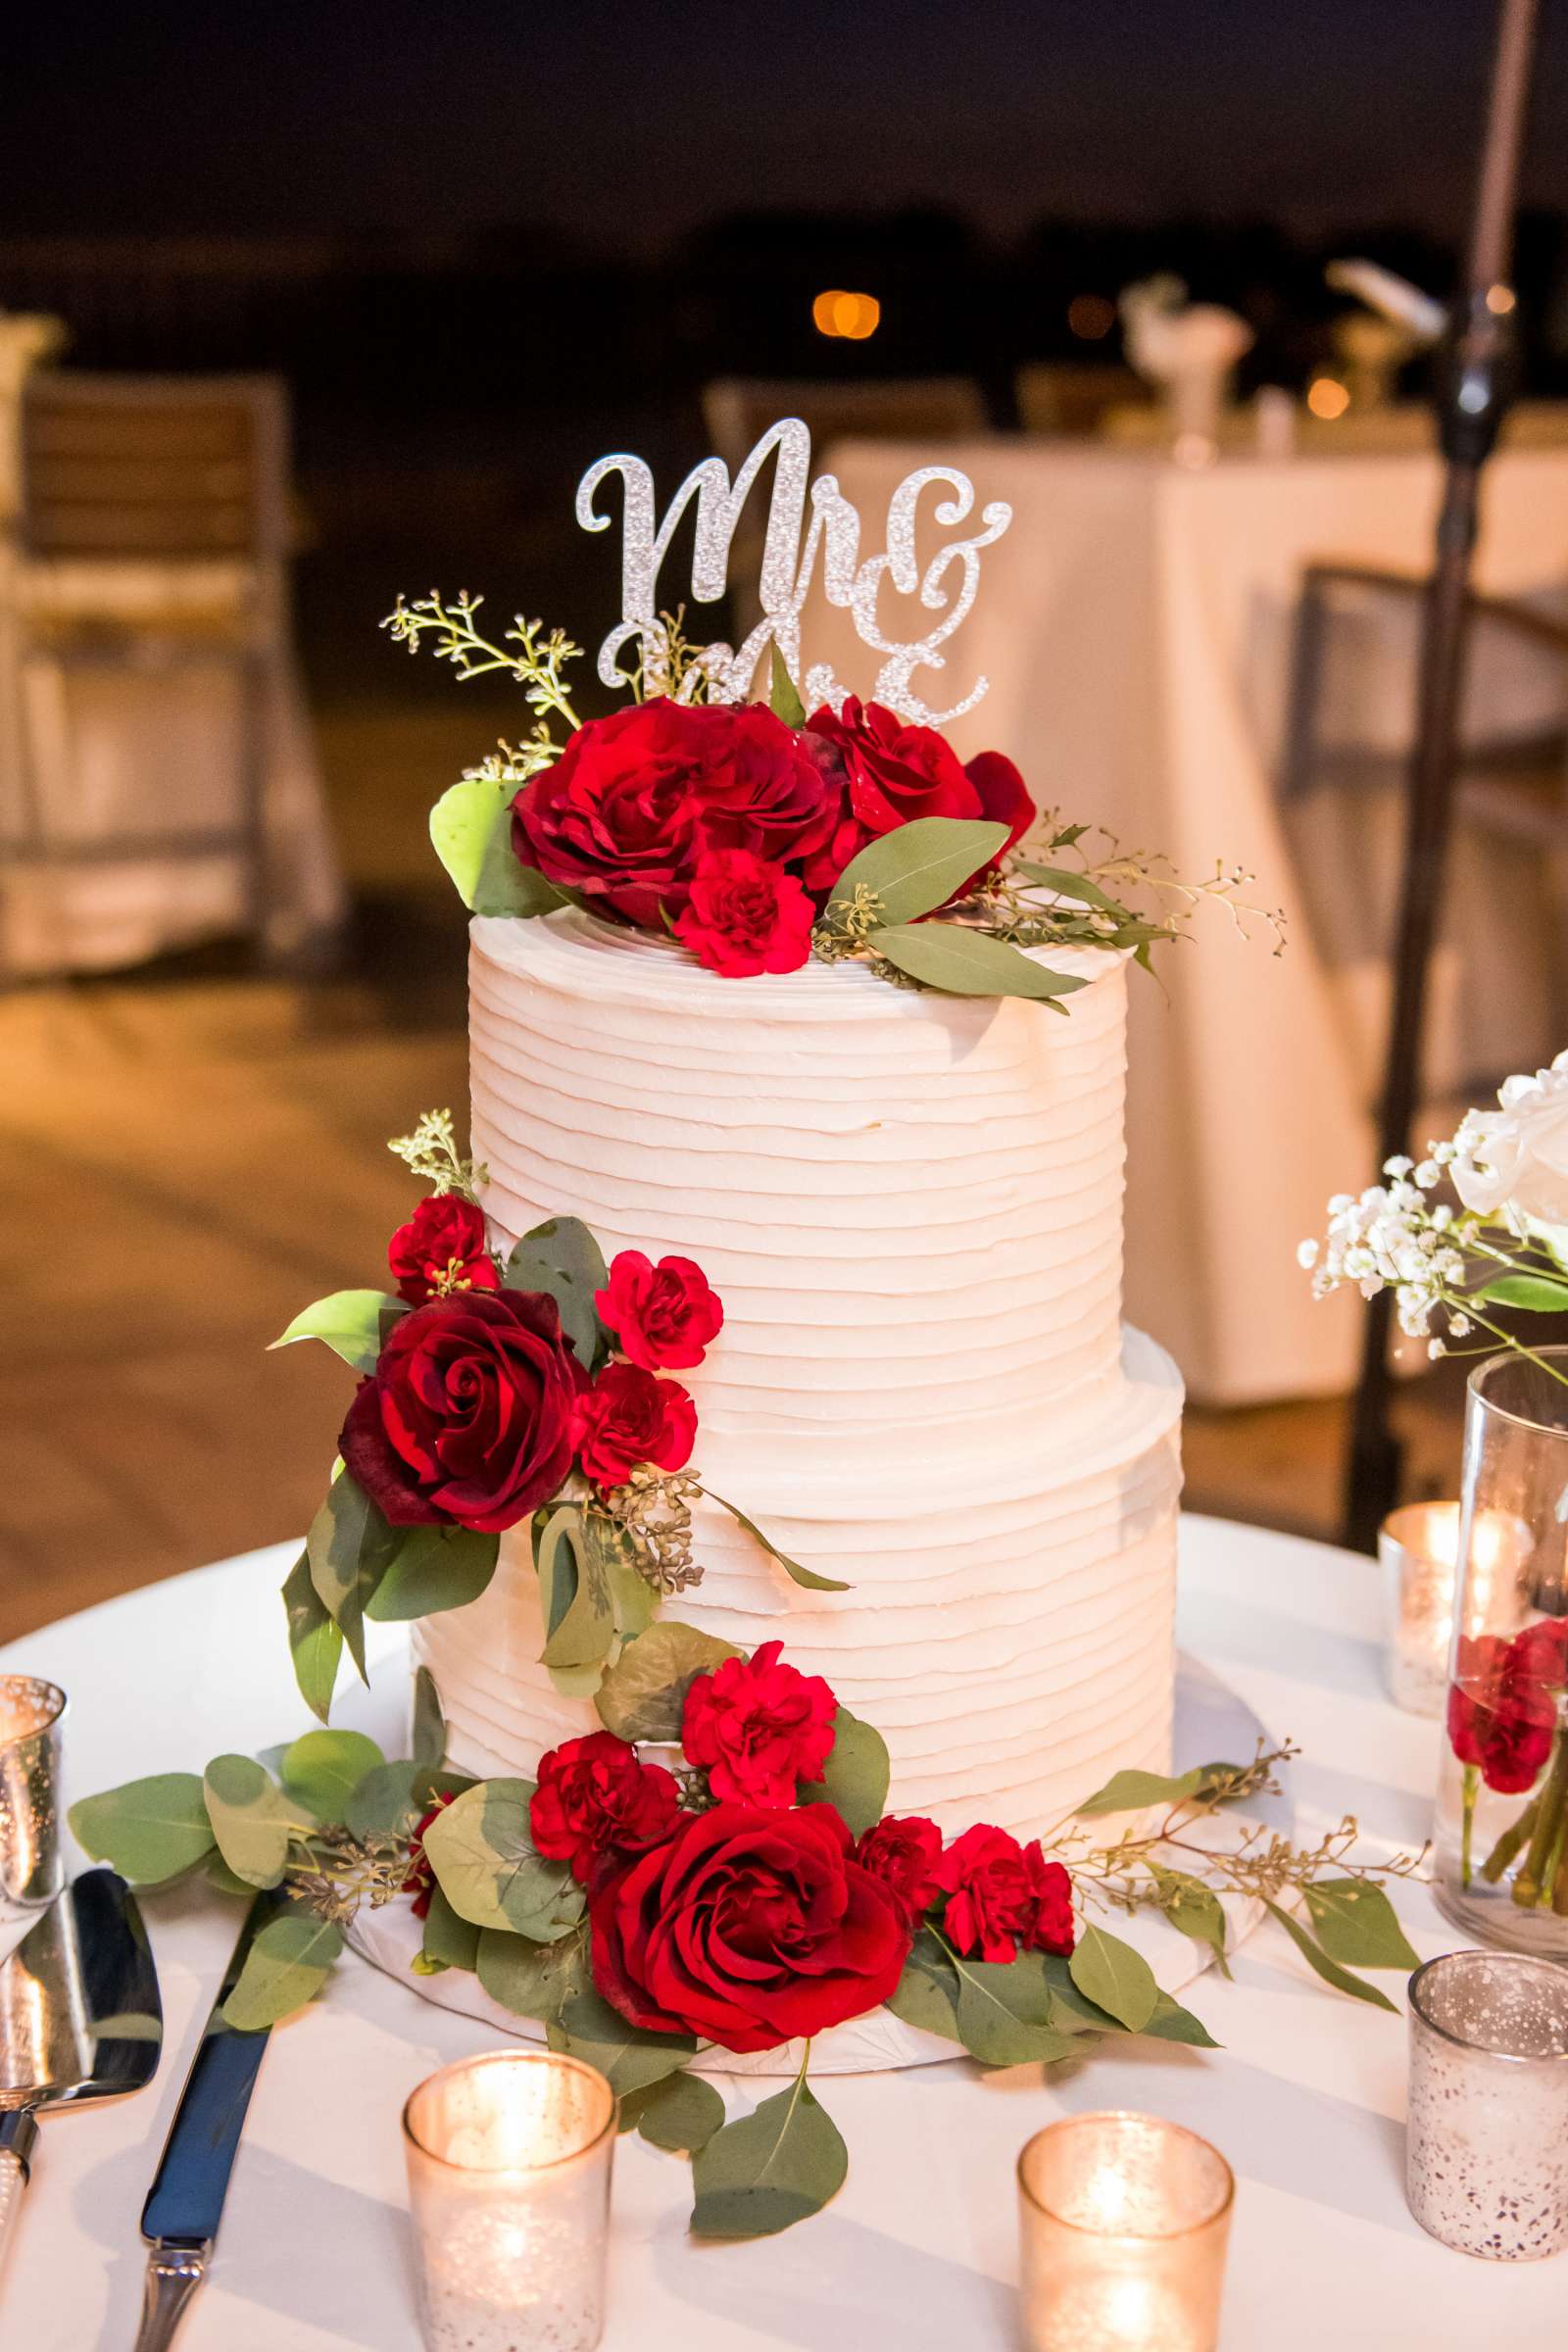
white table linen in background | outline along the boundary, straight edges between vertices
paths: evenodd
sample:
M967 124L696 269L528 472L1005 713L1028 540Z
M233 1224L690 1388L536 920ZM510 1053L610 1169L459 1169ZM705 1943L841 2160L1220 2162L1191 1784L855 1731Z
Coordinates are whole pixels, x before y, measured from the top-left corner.
M1508 2352L1550 2352L1562 2342L1568 2260L1508 2267L1470 2260L1429 2240L1407 2213L1401 2184L1405 2025L1322 1988L1279 1932L1264 1928L1237 1955L1233 1984L1206 1975L1185 1997L1226 2047L1208 2055L1141 2041L1053 2077L1025 2067L984 2079L965 2060L821 2086L851 2150L848 2184L825 2213L774 2241L696 2248L688 2239L689 2168L629 2136L616 2149L607 2352L1013 2352L1017 2241L1012 2166L1023 2140L1056 2114L1089 2108L1138 2106L1191 2125L1222 2148L1239 2176L1221 2352L1504 2345ZM491 2044L494 2034L349 1958L318 2004L276 2034L262 2069L232 2181L214 2274L183 2326L179 2352L417 2352L398 2120L406 2093L434 2067ZM1427 1829L1438 1727L1396 1712L1382 1692L1373 1564L1296 1539L1192 1518L1185 1522L1181 1641L1305 1752L1294 1769L1298 1834L1311 1837L1352 1808L1379 1846L1420 1842ZM289 1672L277 1589L297 1549L283 1544L125 1596L9 1645L0 1665L58 1678L70 1691L66 1778L73 1796L156 1770L197 1769L220 1749L259 1749L307 1726ZM141 2295L140 2205L241 1913L195 1890L146 1900L167 2012L166 2057L152 2088L120 2104L44 2121L34 2181L4 2289L5 2341L31 2352L123 2352ZM373 1695L338 1712L372 1729L398 1715L405 1686L395 1628L371 1628ZM1423 1959L1455 1943L1422 1886L1396 1888L1396 1908ZM771 2086L732 2086L731 2113L742 2113Z
M977 506L1000 497L1014 507L1011 528L984 554L976 606L947 648L947 673L916 672L914 688L936 710L961 699L983 672L991 692L950 730L962 756L993 746L1015 758L1042 807L1108 827L1126 848L1164 853L1188 878L1238 862L1255 871L1258 902L1287 909L1291 943L1283 959L1230 939L1223 917L1200 920L1198 941L1160 958L1163 985L1131 989L1127 1311L1174 1353L1196 1396L1220 1403L1335 1391L1352 1380L1359 1329L1349 1301L1314 1306L1293 1257L1296 1240L1319 1228L1327 1195L1369 1179L1373 1146L1367 1110L1388 986L1364 908L1371 854L1396 855L1396 810L1360 798L1282 809L1277 792L1293 632L1302 567L1332 558L1418 571L1429 565L1441 469L1430 455L1229 462L1187 473L1154 455L996 439L935 446L849 444L817 455L861 514L866 549L880 550L891 490L915 466L951 463L974 481ZM1439 957L1433 1077L1439 1087L1476 1070L1529 1068L1555 1051L1546 984L1547 945L1519 852L1460 857L1446 952ZM1490 468L1477 583L1493 592L1548 594L1568 583L1568 452L1508 452ZM1392 746L1407 740L1413 675L1380 627L1357 663L1335 665L1328 698L1359 695L1355 725ZM806 653L865 693L879 659L856 640L850 616L812 601L806 615ZM1520 729L1568 704L1568 678L1546 688L1501 677L1476 719ZM915 601L883 596L884 633L917 638L932 624ZM940 544L926 493L924 549Z

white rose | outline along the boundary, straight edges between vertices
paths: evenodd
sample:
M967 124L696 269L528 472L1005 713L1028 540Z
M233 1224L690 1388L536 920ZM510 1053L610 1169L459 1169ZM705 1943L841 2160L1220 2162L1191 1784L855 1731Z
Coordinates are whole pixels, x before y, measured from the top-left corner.
M1568 1054L1559 1054L1549 1070L1508 1079L1500 1090L1498 1112L1470 1111L1459 1129L1451 1174L1465 1207L1482 1215L1503 1217L1521 1238L1543 1243L1561 1263L1568 1264Z

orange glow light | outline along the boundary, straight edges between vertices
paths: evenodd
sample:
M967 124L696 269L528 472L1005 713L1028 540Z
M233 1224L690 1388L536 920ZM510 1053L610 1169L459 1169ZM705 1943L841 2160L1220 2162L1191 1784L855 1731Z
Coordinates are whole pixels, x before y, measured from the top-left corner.
M1107 336L1115 322L1116 312L1111 302L1100 294L1079 294L1069 302L1066 316L1069 329L1074 336L1087 340L1098 340Z
M812 305L812 319L816 330L824 336L835 339L864 340L875 332L880 321L881 306L874 296L861 292L830 289L817 294Z
M1332 420L1344 416L1349 405L1349 394L1345 385L1334 378L1326 375L1313 379L1306 392L1306 403L1311 414L1320 419Z

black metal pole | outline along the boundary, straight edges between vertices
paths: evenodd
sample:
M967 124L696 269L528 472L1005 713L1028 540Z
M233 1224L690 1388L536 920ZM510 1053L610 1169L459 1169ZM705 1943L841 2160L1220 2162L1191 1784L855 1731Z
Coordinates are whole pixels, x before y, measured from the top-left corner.
M1379 1164L1407 1149L1421 1090L1428 970L1446 877L1469 613L1470 570L1478 524L1480 481L1513 390L1512 292L1506 274L1539 0L1500 0L1495 53L1474 223L1465 279L1441 355L1436 389L1441 443L1446 466L1433 572L1424 604L1415 746L1410 768L1401 889L1395 944L1393 1002L1385 1084L1379 1109ZM1360 1379L1353 1411L1344 1508L1344 1541L1356 1549L1375 1550L1378 1526L1397 1497L1402 1452L1390 1425L1392 1298L1383 1291L1367 1309Z

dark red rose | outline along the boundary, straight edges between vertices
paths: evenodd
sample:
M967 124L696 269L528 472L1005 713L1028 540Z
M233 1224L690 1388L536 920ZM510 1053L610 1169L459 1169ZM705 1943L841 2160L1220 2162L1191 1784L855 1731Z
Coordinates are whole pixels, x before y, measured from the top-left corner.
M1021 1946L1062 1956L1070 1954L1076 1942L1076 1922L1072 1900L1072 1881L1064 1865L1045 1858L1038 1838L1022 1848L1029 1888L1031 1909L1020 1934Z
M413 1915L421 1919L428 1916L436 1884L433 1870L424 1852L423 1838L430 1826L453 1799L452 1794L438 1794L419 1819L411 1836L407 1872L400 1891L413 1896Z
M412 1218L397 1231L389 1247L388 1261L401 1298L415 1304L457 1291L500 1288L500 1274L488 1250L484 1215L476 1204L456 1194L429 1196L418 1203Z
M706 1770L714 1796L760 1807L793 1806L799 1783L818 1780L833 1744L838 1701L826 1682L781 1662L781 1642L763 1643L750 1658L731 1658L690 1685L684 1705L680 1742L689 1762Z
M922 1913L938 1892L933 1873L943 1845L942 1835L933 1822L922 1817L887 1818L864 1833L856 1847L856 1858L863 1868L891 1887L912 1916Z
M775 863L798 863L819 848L828 835L839 809L836 796L798 736L763 704L699 706L690 710L693 756L702 756L698 787L704 842L709 850L746 850Z
M937 1887L948 1895L942 1925L949 1939L960 1953L1000 1964L1015 1959L1019 1946L1065 1953L1072 1949L1074 1937L1070 1878L1061 1865L1045 1861L1038 1839L1025 1848L1008 1832L978 1824L962 1834L945 1850L933 1873Z
M1446 1721L1451 1749L1462 1763L1479 1767L1487 1787L1503 1793L1520 1793L1531 1789L1550 1751L1556 1727L1556 1705L1529 1667L1529 1651L1523 1664L1515 1643L1499 1636L1460 1637L1455 1673L1448 1691Z
M623 1250L612 1261L607 1286L595 1294L595 1310L615 1338L620 1351L643 1370L685 1369L698 1365L724 1322L720 1300L693 1260L672 1254L662 1258L656 1267L643 1251Z
M754 976L763 972L783 973L801 968L808 959L815 907L800 882L780 867L744 849L709 851L699 861L686 906L673 924L677 938L709 968L726 976Z
M1020 840L1034 820L1037 807L1016 765L1002 753L987 750L965 763L964 772L979 797L981 817L1007 825L1008 837L998 855L966 882L956 898L966 897L999 864L1002 858Z
M577 1448L581 1469L600 1487L621 1486L633 1468L646 1463L668 1473L681 1469L690 1458L697 1429L695 1405L687 1391L676 1382L659 1379L634 1363L611 1362L579 1398L577 1417Z
M757 2051L824 2030L879 2006L895 1990L910 1946L911 1921L892 1889L853 1860L849 1832L834 1808L822 1803L784 1812L723 1802L707 1812L684 1817L669 1841L605 1877L590 1897L592 1968L599 1992L629 2022L649 2030L695 2034L737 2052Z
M949 743L934 729L905 721L879 704L864 705L853 696L846 699L841 714L825 705L808 719L802 741L830 785L836 781L842 794L841 812L822 857L808 865L807 880L816 889L836 879L843 867L868 841L915 819L936 816L973 819L981 813L980 796ZM834 862L832 872L822 872L828 850Z
M1523 1678L1551 1690L1561 1690L1568 1682L1568 1618L1541 1618L1528 1625L1514 1640L1513 1647L1515 1668Z
M571 1465L577 1394L582 1378L551 1298L505 1289L455 1294L415 1308L390 1327L373 1373L360 1383L338 1444L347 1470L394 1525L452 1523L487 1533L510 1528L558 1492Z
M670 1835L679 1809L679 1786L665 1768L641 1763L630 1743L603 1731L567 1741L540 1758L536 1789L530 1804L530 1825L535 1847L546 1858L566 1860L578 1882L586 1886L605 1857L642 1852Z

